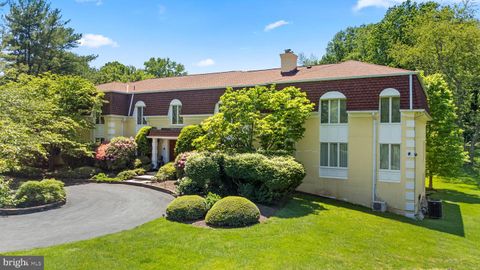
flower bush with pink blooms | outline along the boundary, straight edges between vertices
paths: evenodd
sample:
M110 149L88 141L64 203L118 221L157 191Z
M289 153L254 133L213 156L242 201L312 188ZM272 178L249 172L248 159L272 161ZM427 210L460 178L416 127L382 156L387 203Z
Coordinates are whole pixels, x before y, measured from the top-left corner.
M118 171L133 167L137 145L133 138L119 137L115 137L108 143L101 145L97 148L95 157L100 167L109 170L114 171Z
M174 165L176 169L177 173L177 179L180 179L184 177L185 175L185 170L184 172L186 162L188 157L195 153L193 152L185 152L180 154L176 157Z

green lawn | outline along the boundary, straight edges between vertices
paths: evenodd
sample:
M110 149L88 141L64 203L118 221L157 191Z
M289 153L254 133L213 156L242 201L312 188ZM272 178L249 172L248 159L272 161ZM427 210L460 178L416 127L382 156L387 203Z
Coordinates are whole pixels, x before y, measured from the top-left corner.
M368 209L333 200L301 195L295 198L280 212L266 223L243 229L209 229L171 222L161 218L131 230L90 240L22 252L12 253L16 255L45 255L46 269L234 269L242 268L257 269L321 269L423 268L478 269L480 261L480 180L467 177L448 181L436 179L436 187L440 190L435 196L444 199L444 220L426 220L419 222L391 214L373 213Z

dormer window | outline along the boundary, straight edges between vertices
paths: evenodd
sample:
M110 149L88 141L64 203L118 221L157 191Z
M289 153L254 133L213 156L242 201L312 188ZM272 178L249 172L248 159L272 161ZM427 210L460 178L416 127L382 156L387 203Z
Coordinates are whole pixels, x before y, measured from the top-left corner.
M219 113L220 109L221 103L220 101L215 104L214 113L215 114Z
M321 115L321 124L331 124L348 123L348 115L346 109L346 97L340 92L333 91L325 94L321 97L320 109Z
M145 110L146 106L144 102L142 101L138 101L135 105L135 110L136 122L137 126L144 125L148 124L144 115Z
M400 94L397 89L389 88L382 91L380 95L380 123L400 123L401 119L400 110Z
M170 120L172 125L182 125L183 123L183 117L181 116L182 104L180 100L175 99L171 101L169 110L169 114Z

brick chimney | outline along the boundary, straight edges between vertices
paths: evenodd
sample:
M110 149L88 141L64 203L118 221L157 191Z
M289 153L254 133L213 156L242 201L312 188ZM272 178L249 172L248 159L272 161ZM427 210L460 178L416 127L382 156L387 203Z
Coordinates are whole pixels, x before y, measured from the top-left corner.
M284 53L280 54L281 62L281 73L284 74L295 73L297 70L297 61L298 57L296 54L295 55L291 49L286 49Z

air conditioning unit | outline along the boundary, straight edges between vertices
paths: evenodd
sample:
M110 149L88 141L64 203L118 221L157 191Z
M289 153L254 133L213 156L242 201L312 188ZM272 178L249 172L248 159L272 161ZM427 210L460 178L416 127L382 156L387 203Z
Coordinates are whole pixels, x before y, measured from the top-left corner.
M386 202L382 201L374 201L372 207L374 211L376 211L385 212L387 208Z

